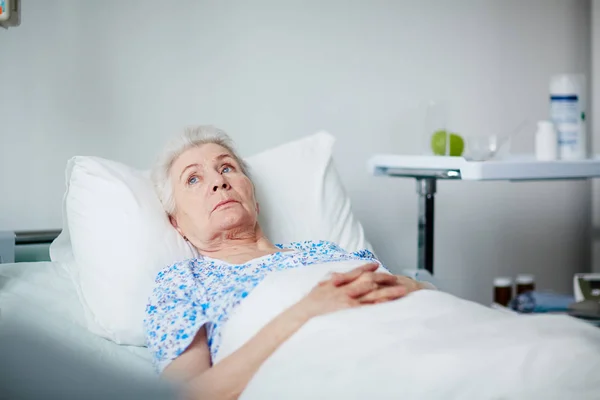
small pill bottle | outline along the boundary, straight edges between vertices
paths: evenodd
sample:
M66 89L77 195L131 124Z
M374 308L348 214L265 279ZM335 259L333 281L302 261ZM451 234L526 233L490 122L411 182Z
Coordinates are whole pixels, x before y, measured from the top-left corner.
M513 283L511 277L498 277L494 279L494 303L507 307L512 299L513 291Z
M528 274L519 274L516 278L516 294L517 296L523 293L535 290L535 280L534 275Z

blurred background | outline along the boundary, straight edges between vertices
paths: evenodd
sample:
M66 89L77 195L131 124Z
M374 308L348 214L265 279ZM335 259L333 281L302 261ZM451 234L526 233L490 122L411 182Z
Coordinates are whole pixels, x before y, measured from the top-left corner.
M368 237L382 261L396 272L417 265L417 198L414 180L375 178L368 173L365 161L377 152L411 154L420 152L424 101L442 98L449 107L451 124L460 132L508 131L527 120L525 127L511 142L511 151L531 154L536 121L549 118L548 90L551 76L560 73L583 73L588 79L588 134L592 149L600 153L600 136L593 126L600 109L592 100L600 88L595 76L600 76L600 1L575 0L454 0L388 1L330 0L180 1L132 0L124 1L22 0L22 26L0 32L0 230L60 229L65 163L73 155L92 155L114 159L146 170L167 138L188 124L215 124L230 133L244 156L324 129L336 136L335 162ZM583 181L510 183L439 182L436 207L435 272L442 289L473 300L490 303L494 276L534 273L538 287L570 293L574 272L600 271L600 184Z

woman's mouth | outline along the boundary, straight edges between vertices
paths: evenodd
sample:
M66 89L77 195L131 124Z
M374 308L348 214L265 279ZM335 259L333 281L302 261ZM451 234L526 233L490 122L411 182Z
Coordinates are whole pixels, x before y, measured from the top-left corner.
M213 211L214 211L223 206L234 203L236 203L238 202L232 199L227 199L229 200L224 200L220 202L214 207Z

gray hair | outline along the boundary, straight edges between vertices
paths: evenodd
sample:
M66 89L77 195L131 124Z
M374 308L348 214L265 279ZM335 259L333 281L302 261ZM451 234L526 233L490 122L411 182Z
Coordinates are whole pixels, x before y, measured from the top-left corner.
M222 130L210 125L200 125L186 128L183 133L171 140L160 155L152 171L151 177L158 196L166 212L171 216L175 211L175 202L173 194L173 184L170 177L170 169L177 158L183 153L189 149L211 143L221 146L228 150L240 166L243 173L247 176L249 176L247 165L234 149L232 139Z

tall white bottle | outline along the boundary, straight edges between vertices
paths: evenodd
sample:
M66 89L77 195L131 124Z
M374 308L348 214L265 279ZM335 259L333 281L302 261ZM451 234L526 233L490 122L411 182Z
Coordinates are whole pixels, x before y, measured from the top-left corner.
M586 122L585 95L585 77L582 75L562 74L551 77L550 86L550 119L554 124L557 134L558 144L558 158L564 160L572 160L583 159L587 157L586 142Z

